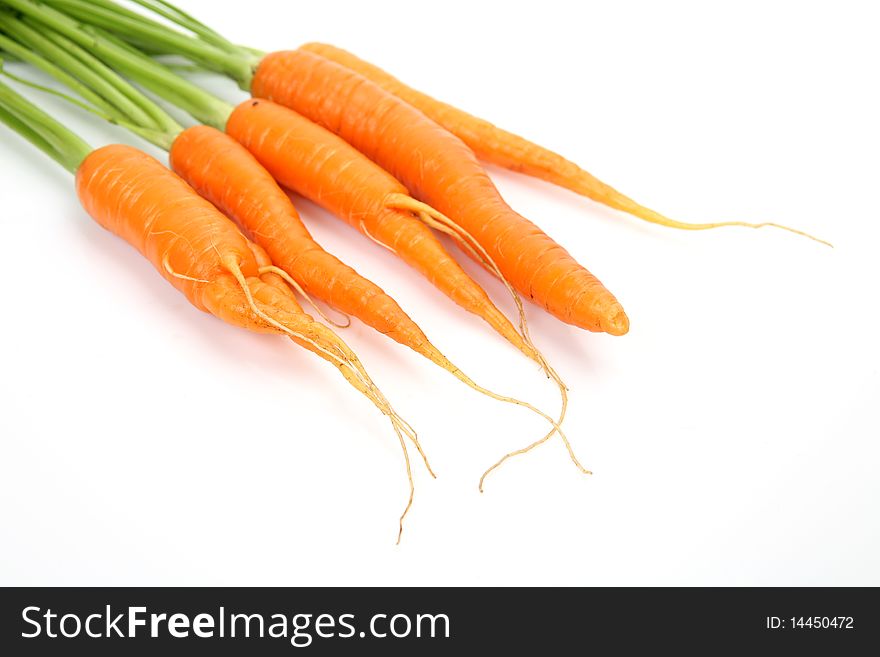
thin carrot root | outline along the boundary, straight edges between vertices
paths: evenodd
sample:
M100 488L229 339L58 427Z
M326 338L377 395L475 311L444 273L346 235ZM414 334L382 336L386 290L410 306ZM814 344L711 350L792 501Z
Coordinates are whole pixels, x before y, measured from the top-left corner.
M369 376L357 357L341 340L321 345L318 340L294 329L271 317L263 310L254 298L247 281L235 256L223 257L222 264L235 279L242 291L252 312L262 320L297 341L306 343L323 357L335 365L352 385L370 399L384 415L388 417L399 440L404 458L408 482L410 490L407 503L399 520L399 527L397 542L399 544L403 529L403 522L412 505L415 490L410 459L404 436L410 440L421 456L426 468L432 477L436 477L415 431L393 408Z
M512 456L526 453L548 441L553 435L558 433L573 463L583 474L593 474L584 468L577 457L569 440L560 427L566 417L568 402L568 387L533 342L530 335L521 296L505 277L489 254L472 235L455 222L432 207L411 197L401 194L395 194L386 199L386 206L411 212L428 226L453 238L461 247L502 281L514 301L517 310L520 333L525 343L534 353L533 359L539 363L546 374L558 387L561 399L560 415L556 421L531 405L509 397L502 397L477 385L467 377L457 368L452 373L468 385L493 398L525 407L537 413L546 419L553 425L553 429L541 439L526 447L506 455L484 472L479 481L479 491L484 492L484 482L487 475Z
M409 485L409 495L407 503L399 519L399 528L396 543L398 546L402 537L404 520L412 506L414 495L414 484L413 480L410 460L404 439L399 428L395 425L395 431L400 443L404 456L406 469Z
M174 271L169 261L170 252L163 257L162 266L168 274L177 279L200 283L211 283L208 280L191 277Z
M589 475L594 474L582 465L565 433L556 427L539 440L523 448L516 450L505 455L483 473L479 481L478 488L480 492L484 492L484 483L487 475L496 469L511 457L528 453L546 442L553 437L554 433L558 433L571 461L582 474ZM545 360L544 362L548 375L558 386L561 398L561 408L559 417L555 424L561 425L566 417L568 402L568 388L556 372Z
M409 488L409 496L405 507L399 519L399 529L396 544L399 545L402 536L404 519L412 507L415 490L409 453L405 445L404 435L409 439L418 451L429 474L436 479L436 475L432 468L415 431L403 418L399 416L381 392L372 382L358 359L354 356L350 362L354 368L366 381L372 396L368 395L384 414L388 416L399 440L404 458Z
M541 439L523 448L516 450L505 455L483 473L479 481L479 491L484 493L484 481L489 474L500 466L506 461L512 457L525 454L548 441L552 437L553 433L552 431ZM559 432L562 438L570 458L577 468L585 475L593 475L592 471L586 469L580 462L573 450L569 442L561 432Z
M266 265L259 268L259 274L269 273L273 273L279 276L292 288L303 297L316 312L321 317L330 324L338 328L345 329L351 325L351 319L349 315L333 307L334 311L345 318L345 323L339 323L330 318L293 278L289 273L282 268L272 265Z
M366 227L365 223L362 219L360 222L360 231L369 239L376 244L382 247L397 256L398 254L396 250L390 246L381 241L372 235Z
M702 223L681 222L670 218L642 205L584 171L575 167L577 173L560 177L552 176L552 181L609 207L629 214L650 223L676 229L693 231L706 230L723 227L743 227L756 229L770 227L786 231L809 239L833 248L832 243L795 228L772 222L763 222L753 223L737 221Z
M558 421L554 419L530 403L510 397L497 394L481 386L472 380L459 369L453 365L437 351L435 362L438 362L460 380L473 389L493 399L525 408L535 413L551 424L552 428L545 436L527 447L505 456L482 475L479 482L479 492L484 492L483 485L486 475L497 467L510 456L518 454L523 454L548 441L553 435L558 434L563 442L571 459L581 472L588 474L593 474L582 466L575 454L568 438L560 426L565 418L568 403L567 389L554 371L553 374L560 390L562 405Z
M833 244L825 240L795 228L772 222L753 223L738 221L732 221L705 223L693 223L683 222L671 219L655 211L641 205L621 194L617 193L604 201L611 207L628 213L650 223L676 229L696 231L725 227L743 227L755 229L770 227L789 232L809 239L833 248Z

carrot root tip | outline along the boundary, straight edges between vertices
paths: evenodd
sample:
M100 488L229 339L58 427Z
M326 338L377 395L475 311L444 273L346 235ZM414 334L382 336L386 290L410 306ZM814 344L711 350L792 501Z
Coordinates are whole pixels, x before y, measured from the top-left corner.
M404 433L413 442L422 458L428 471L436 478L415 432L409 424L397 414L372 381L355 354L348 349L343 342L331 343L324 345L309 337L272 318L258 307L242 271L240 262L232 253L220 258L224 268L234 277L254 314L269 325L274 327L291 337L306 341L323 354L344 373L350 369L352 379L366 391L366 395L390 420L403 453L409 489L409 497L404 510L399 519L398 546L401 540L404 519L412 506L414 497L414 484L410 459L404 437Z
M617 305L608 315L604 316L600 323L602 330L613 336L621 336L628 333L630 324L628 317L621 306Z

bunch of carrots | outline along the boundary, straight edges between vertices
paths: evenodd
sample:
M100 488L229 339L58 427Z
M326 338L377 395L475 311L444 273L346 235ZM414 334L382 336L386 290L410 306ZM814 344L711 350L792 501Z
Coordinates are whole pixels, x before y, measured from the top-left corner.
M408 87L380 69L334 46L310 43L295 50L267 54L234 44L190 15L162 0L135 0L139 10L107 0L0 0L0 55L42 71L58 84L50 88L2 69L13 82L62 97L81 110L125 128L169 153L170 168L131 146L109 145L94 149L7 84L0 83L0 120L75 175L78 198L93 220L133 245L194 306L242 329L287 337L336 367L347 381L389 418L403 452L410 492L399 522L398 539L415 490L406 441L415 446L429 472L434 475L414 430L391 406L352 349L327 324L342 328L354 317L423 356L484 396L538 413L548 424L546 435L502 457L483 477L511 456L523 454L558 434L576 466L585 473L561 427L568 404L567 387L529 336L522 295L563 321L590 331L624 335L630 322L620 303L599 280L537 226L507 205L483 168L482 160L549 181L649 222L693 231L730 225L773 226L811 237L782 225L740 223L688 224L672 220L640 205L557 154ZM523 401L481 387L435 347L425 333L383 289L325 250L310 234L284 188L314 201L415 269L455 303L477 316L541 369L557 386L562 402L554 417ZM253 96L233 107L180 76L167 58L188 58L193 66L229 76ZM518 311L511 321L438 239L438 233L450 236L456 245L504 283ZM198 123L185 129L141 88L186 112ZM305 313L297 297L305 301L326 324ZM321 305L329 307L345 321L330 318Z

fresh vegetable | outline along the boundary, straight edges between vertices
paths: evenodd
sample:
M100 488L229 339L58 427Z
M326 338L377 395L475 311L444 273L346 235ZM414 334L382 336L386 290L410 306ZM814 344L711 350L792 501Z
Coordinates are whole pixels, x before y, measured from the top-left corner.
M537 360L535 351L492 303L485 292L457 263L425 224L411 216L415 206L403 185L340 138L289 109L268 101L249 99L236 107L227 121L226 132L251 152L278 182L320 205L396 255L420 272L434 285L459 305L482 318L500 334L530 358Z
M584 472L560 426L566 414L567 394L564 383L532 345L523 319L521 337L493 305L483 291L447 256L450 265L432 263L426 273L460 271L463 278L445 280L447 292L474 305L465 295L471 288L481 293L485 304L476 306L476 312L493 320L522 351L541 364L560 389L562 409L557 421L528 403L492 392L474 382L432 345L417 326L382 291L321 250L302 225L290 201L256 160L240 145L215 129L204 126L157 135L152 141L162 147L169 142L172 168L262 245L278 266L271 269L299 289L299 285L344 311L350 312L439 365L470 387L494 399L528 408L548 421L554 427L538 444L559 433L573 462ZM432 233L408 212L419 212L431 226L447 220L433 209L412 199L398 182L342 140L287 109L253 99L237 107L227 122L227 130L263 161L269 152L271 173L282 182L356 223L370 236L368 225L397 252L418 253L416 263L430 261L424 245L436 245L435 253L446 254ZM64 30L64 37L47 24L42 25L42 31L64 41L65 53L53 52L55 65L64 65L69 73L77 73L88 55L82 47L99 39L103 44L101 50L114 66L119 62L138 81L162 94L163 87L131 71L150 71L156 63L141 66L142 55L99 34L88 35L59 13L51 22ZM16 22L40 24L31 17L20 19L0 14L0 27L14 34ZM111 82L114 88L125 88L128 83L106 69L95 92ZM171 101L193 85L164 70L160 79L176 78ZM197 106L205 92L196 89L190 96L189 106ZM271 111L251 116L256 109L268 105ZM213 110L221 105L213 98L206 109ZM409 243L401 239L410 230ZM37 20L43 17L40 11L33 13ZM140 103L152 102L140 95ZM345 279L346 270L353 276Z
M475 240L495 264L507 282L561 320L589 330L621 335L628 331L629 319L615 297L565 250L531 222L515 212L506 204L468 146L411 106L361 76L315 54L304 51L278 52L263 57L212 36L209 42L198 41L125 9L111 1L49 0L79 20L111 30L134 43L147 42L163 51L182 55L232 77L255 96L278 102L332 131L394 175L417 198L435 208L458 229L457 241L472 254L464 234ZM169 10L165 16L196 33L216 34L180 11ZM5 0L29 16L41 13L32 0ZM60 20L54 16L47 24L57 27Z
M424 208L407 201L407 190L392 177L332 133L304 120L294 112L277 108L273 111L248 112L249 100L235 110L159 65L116 43L106 35L89 32L63 15L26 0L20 5L27 17L17 20L0 18L0 26L31 23L65 42L65 48L77 52L89 49L100 52L102 58L146 87L201 119L211 116L211 124L236 127L236 136L247 137L248 145L264 139L272 129L272 137L296 144L296 148L287 149L283 158L275 157L273 173L286 173L278 179L293 190L327 208L394 252L416 268L456 302L481 317L522 352L534 360L539 360L535 351L492 303L479 285L463 271L431 232L408 210L413 207ZM235 217L271 253L276 247L249 226L244 216ZM377 318L374 325L385 333L388 329L386 318ZM306 290L333 304L332 299L305 285ZM365 196L359 186L366 180L371 193ZM305 230L297 218L294 235ZM259 124L259 129L248 125L243 116ZM276 124L270 126L264 119L268 113ZM398 330L395 335L406 336L408 330ZM185 162L190 158L175 158L171 161ZM358 316L354 309L339 308ZM418 336L412 348L425 338ZM172 128L171 139L177 138Z
M0 119L76 175L76 190L83 207L95 221L136 248L192 305L233 325L255 332L286 336L332 363L352 386L368 398L390 419L404 453L410 489L409 499L400 520L398 541L404 518L412 503L414 489L409 459L403 435L407 435L425 458L414 432L386 400L351 349L329 329L303 312L293 297L280 291L275 280L261 277L267 261L265 254L242 235L238 228L171 171L146 154L126 145L109 145L93 151L86 143L4 84L0 83Z
M395 176L416 196L455 221L487 251L504 276L519 291L562 320L585 329L623 336L630 326L622 306L596 278L534 224L509 208L467 145L414 108L359 75L317 55L303 51L273 52L262 59L252 82L252 93L290 107L334 132Z
M250 100L239 106L230 119L227 129L244 147L227 135L207 126L198 126L185 130L174 140L170 153L171 166L201 194L248 231L265 250L276 265L267 269L290 281L295 279L337 308L367 319L372 326L432 361L475 390L494 399L527 408L551 423L557 432L565 414L558 422L532 405L514 398L497 394L477 384L438 350L411 319L383 291L319 248L302 225L292 204L272 176L287 186L288 177L280 177L274 168L264 169L257 160L266 162L262 155L266 145L278 154L274 161L281 163L282 173L289 177L294 164L305 162L309 165L301 177L290 178L298 190L305 184L316 184L318 197L369 198L370 194L356 166L346 167L336 176L336 168L325 160L322 167L326 177L312 177L314 158L308 132L293 131L283 122L245 121L244 125L255 127L248 140L242 139L233 127L238 110L245 107L252 111L263 105L263 101ZM322 193L328 177L334 181L333 188ZM327 150L326 142L318 142L316 151ZM277 106L283 117L294 113ZM280 128L280 140L271 130Z
M414 89L406 85L385 71L340 48L323 43L308 43L299 48L330 60L366 78L419 110L465 142L480 159L511 170L535 177L568 189L605 205L658 225L687 230L701 230L729 226L757 228L773 227L785 230L828 244L804 232L772 222L752 223L733 221L706 223L690 223L673 220L638 203L595 177L574 163L554 152Z
M492 271L503 278L489 255L467 235L462 235L451 222L428 206L416 202L394 178L362 156L350 145L290 110L269 101L251 99L240 104L232 113L227 123L227 132L247 148L280 183L311 199L346 220L365 234L385 246L428 277L431 282L460 304L483 317L522 351L540 363L551 378L558 384L563 402L556 428L562 424L566 413L567 395L565 384L531 343L519 298L512 289L521 317L522 335L516 333L479 287L458 266L426 226L430 225L446 231ZM428 343L424 355L469 385L496 399L521 404L518 400L501 397L475 384ZM576 457L566 436L559 432L572 461L582 472L587 472ZM525 451L541 444L553 435L552 431ZM422 214L422 222L413 220L409 212Z

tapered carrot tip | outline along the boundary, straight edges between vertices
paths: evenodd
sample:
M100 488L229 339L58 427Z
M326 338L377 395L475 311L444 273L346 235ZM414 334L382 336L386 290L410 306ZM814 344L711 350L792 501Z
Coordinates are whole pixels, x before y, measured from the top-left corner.
M606 315L603 315L600 319L600 326L602 330L611 335L616 336L621 336L626 334L629 329L629 321L628 317L620 304L614 304Z

